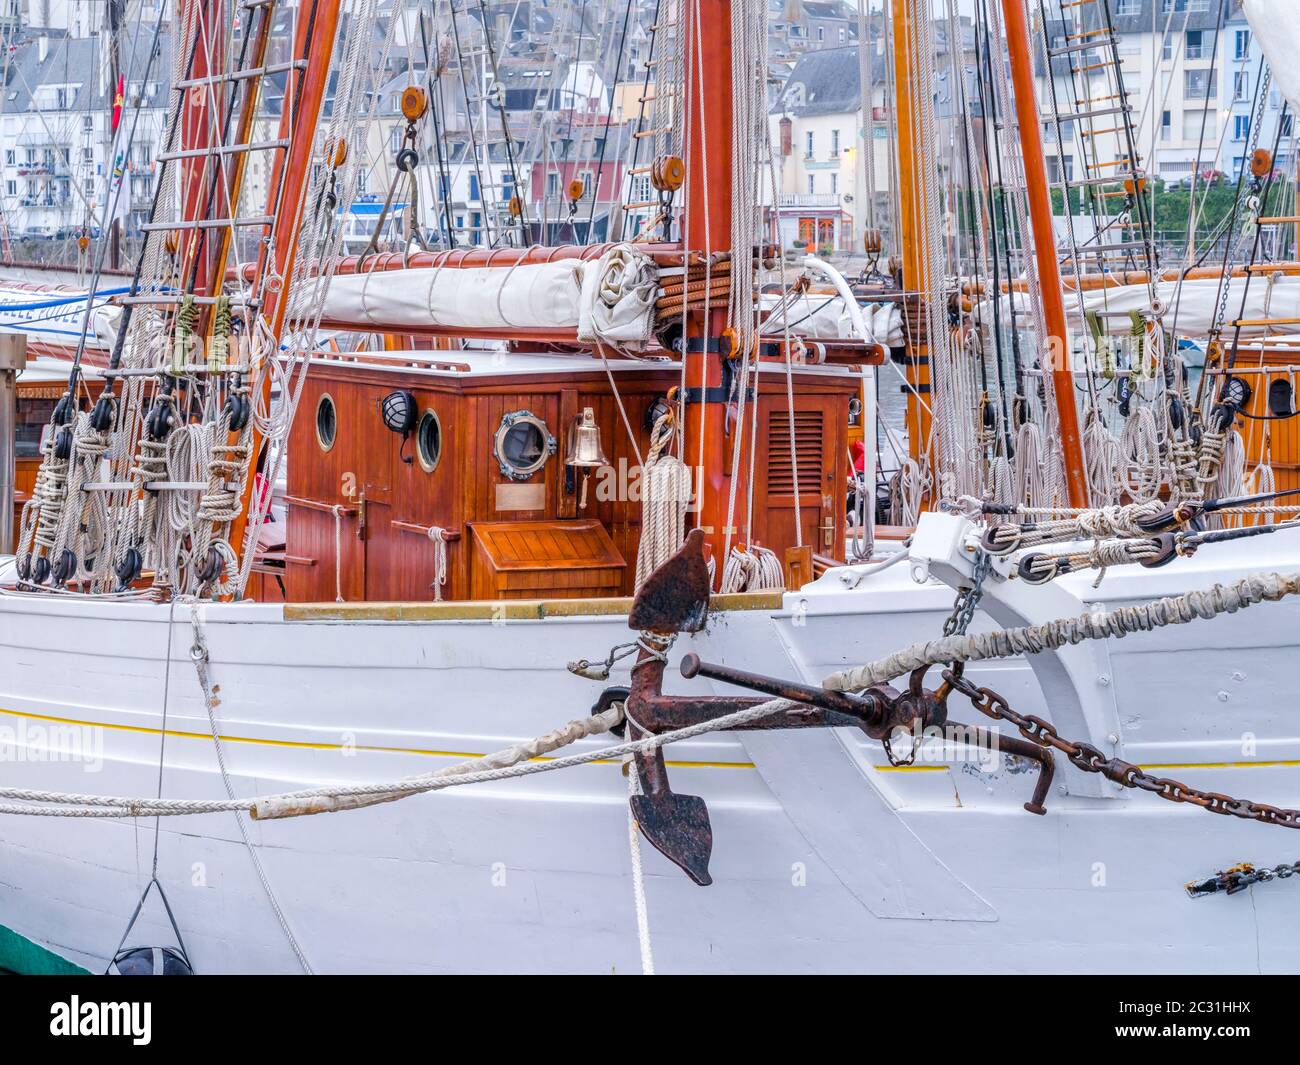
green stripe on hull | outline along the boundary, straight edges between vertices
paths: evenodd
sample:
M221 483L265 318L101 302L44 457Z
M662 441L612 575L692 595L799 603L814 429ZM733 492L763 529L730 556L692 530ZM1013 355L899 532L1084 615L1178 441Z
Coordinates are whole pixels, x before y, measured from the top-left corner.
M90 971L27 939L0 924L0 972L5 970L21 975L87 975Z

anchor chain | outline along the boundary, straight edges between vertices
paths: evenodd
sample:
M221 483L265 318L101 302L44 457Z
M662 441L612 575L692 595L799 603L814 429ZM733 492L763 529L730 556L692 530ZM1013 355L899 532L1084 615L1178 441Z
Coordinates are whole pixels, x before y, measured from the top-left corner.
M1103 751L1084 741L1071 741L1061 738L1052 724L1034 715L1024 715L1012 709L1005 698L991 689L977 686L962 676L959 670L946 670L942 675L949 686L969 698L975 709L989 718L1011 722L1030 742L1061 752L1080 771L1099 774L1122 786L1147 792L1171 802L1192 804L1212 813L1231 816L1292 829L1300 829L1300 810L1282 808L1200 789L1173 779L1155 776L1135 765L1116 758L1109 758Z
M1265 883L1277 879L1287 879L1295 875L1300 875L1300 861L1289 864L1281 864L1271 868L1257 868L1250 863L1241 863L1204 880L1190 882L1184 886L1190 897L1197 898L1222 892L1232 896L1256 883Z
M991 555L981 548L977 550L971 586L962 588L956 596L951 614L944 624L943 630L944 636L964 635L984 594L984 583L991 569Z

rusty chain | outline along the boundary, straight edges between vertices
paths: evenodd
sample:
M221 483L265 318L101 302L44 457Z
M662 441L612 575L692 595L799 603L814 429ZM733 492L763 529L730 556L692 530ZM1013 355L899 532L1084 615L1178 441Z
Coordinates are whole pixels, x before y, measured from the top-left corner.
M1215 792L1206 791L1173 779L1153 775L1135 765L1116 758L1108 758L1103 751L1083 741L1069 741L1061 738L1052 724L1037 716L1021 714L1010 707L1005 698L991 689L977 686L964 678L959 669L944 671L943 676L949 686L969 698L976 710L994 720L1005 720L1015 726L1025 738L1043 747L1059 751L1077 768L1084 772L1097 773L1122 786L1147 792L1171 802L1192 804L1209 812L1300 830L1300 810L1280 808Z
M1221 870L1213 876L1200 881L1194 881L1185 885L1188 895L1194 898L1222 892L1232 896L1256 883L1264 883L1277 879L1286 879L1300 874L1300 861L1289 864L1281 864L1273 868L1256 868L1252 863L1242 863L1227 870Z

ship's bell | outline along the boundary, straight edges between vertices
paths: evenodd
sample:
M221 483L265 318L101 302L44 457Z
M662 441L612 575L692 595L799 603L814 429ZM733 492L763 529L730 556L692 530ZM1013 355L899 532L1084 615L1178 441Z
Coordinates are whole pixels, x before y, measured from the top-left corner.
M609 464L603 451L599 428L596 423L593 408L586 406L580 416L574 419L570 427L566 462L567 466L583 468L597 468Z

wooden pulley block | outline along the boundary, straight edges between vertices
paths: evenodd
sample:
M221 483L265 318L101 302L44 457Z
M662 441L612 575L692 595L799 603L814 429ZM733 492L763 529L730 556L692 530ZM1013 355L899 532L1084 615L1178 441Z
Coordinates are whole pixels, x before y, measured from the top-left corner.
M1130 196L1135 196L1144 192L1147 185L1147 179L1144 174L1138 173L1134 177L1126 178L1123 183L1124 191Z
M582 180L574 179L568 183L567 190L567 196L569 200L575 202L581 199L585 191L585 186Z
M880 254L883 248L883 239L882 232L878 229L872 228L864 229L864 249L867 255L876 255Z
M1273 155L1267 148L1257 148L1252 155L1250 162L1251 174L1257 178L1264 178L1272 172L1273 166Z
M662 156L655 159L652 165L650 174L651 184L658 192L676 192L683 186L685 174L685 165L681 158L674 156Z
M77 238L77 246L81 252L85 252L89 245L90 241L88 236L83 233Z
M423 88L413 85L407 87L403 92L401 98L401 108L403 115L408 122L414 123L423 117L427 110L428 104L427 96Z
M337 169L345 163L348 157L348 146L345 138L340 137L334 144L332 151L327 153L330 158L330 165L332 169Z
M521 216L522 212L522 202L517 195L510 198L508 205L508 210L512 218L517 218Z

